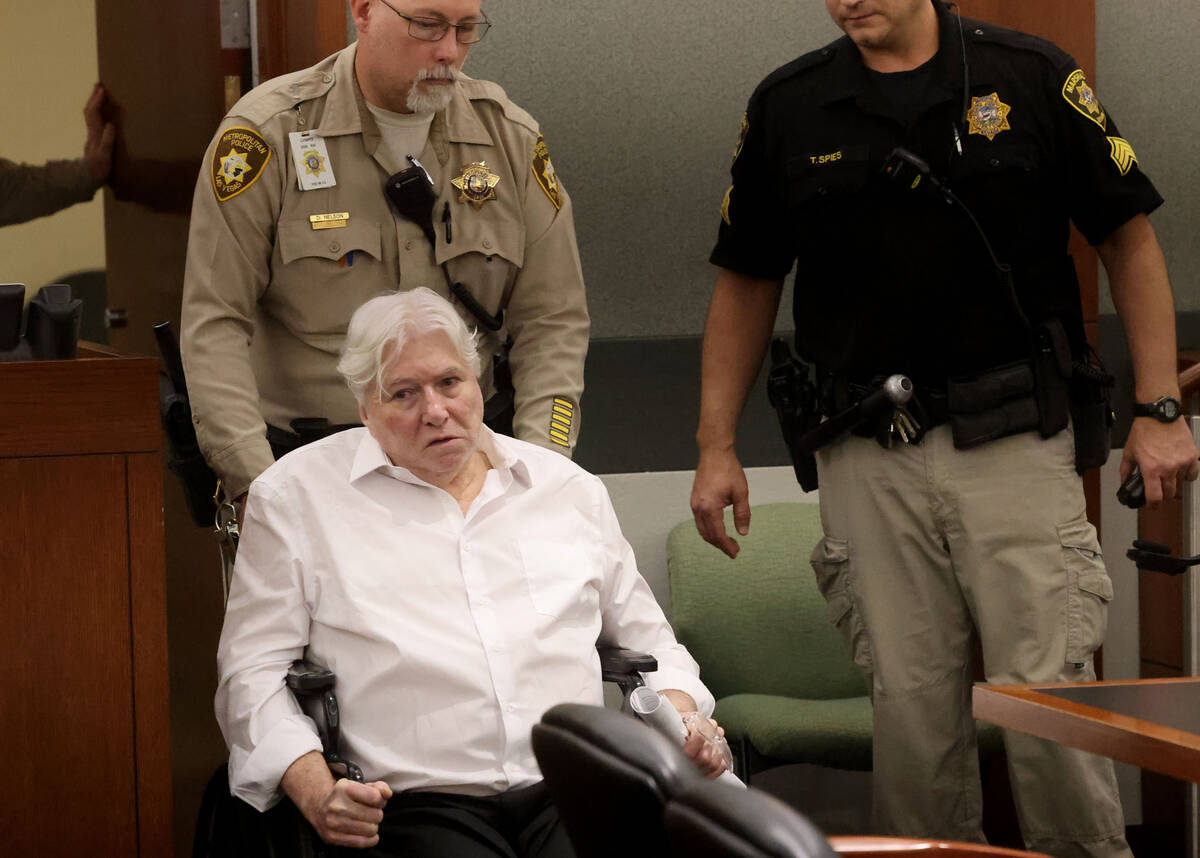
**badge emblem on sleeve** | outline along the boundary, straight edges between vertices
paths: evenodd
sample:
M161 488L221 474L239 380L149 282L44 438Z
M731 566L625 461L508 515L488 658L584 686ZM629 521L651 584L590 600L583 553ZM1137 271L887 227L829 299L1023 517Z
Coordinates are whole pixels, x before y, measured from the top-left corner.
M561 396L554 396L552 402L549 432L550 440L558 446L569 447L575 407L571 400Z
M737 140L731 161L735 162L741 153L749 127L748 119L748 115L744 114L741 123Z
M1102 130L1106 130L1106 114L1094 91L1087 82L1083 70L1077 69L1069 75L1063 86L1062 95L1069 104L1083 115L1098 125Z
M222 134L215 147L211 163L211 177L214 193L218 202L225 202L249 187L256 181L271 158L272 151L264 139L254 130L242 127L231 127Z
M983 97L972 97L970 107L967 114L970 134L979 134L986 137L990 142L1001 132L1011 129L1008 118L1011 107L1000 100L997 92Z
M538 183L557 210L561 209L562 199L555 170L551 161L546 144L542 135L539 135L534 149L532 165L533 174Z
M495 189L501 177L491 172L484 161L472 163L463 168L461 175L451 180L452 185L460 191L458 202L471 202L478 211L485 201L497 199Z
M1134 164L1139 162L1131 145L1123 138L1110 136L1106 138L1110 144L1110 154L1112 159L1117 166L1122 176L1127 175Z

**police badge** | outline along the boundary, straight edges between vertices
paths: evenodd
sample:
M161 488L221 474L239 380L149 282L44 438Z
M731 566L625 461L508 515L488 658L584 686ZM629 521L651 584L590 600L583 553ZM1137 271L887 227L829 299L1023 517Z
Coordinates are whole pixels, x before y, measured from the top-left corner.
M478 211L485 201L497 199L495 188L501 177L491 172L484 161L471 163L463 169L461 175L451 180L451 184L460 191L459 202L471 202Z
M1007 119L1011 107L1000 100L997 91L983 97L972 97L971 104L967 114L970 134L979 134L986 137L991 142L999 132L1012 129Z

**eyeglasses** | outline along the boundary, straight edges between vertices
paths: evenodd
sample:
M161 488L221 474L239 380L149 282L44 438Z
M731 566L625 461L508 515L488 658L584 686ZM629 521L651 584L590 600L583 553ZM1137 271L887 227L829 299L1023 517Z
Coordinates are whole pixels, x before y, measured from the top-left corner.
M473 44L479 42L492 26L487 19L459 24L454 24L442 19L422 17L411 17L400 12L385 0L379 1L408 23L408 32L411 37L422 41L435 42L442 40L450 28L454 28L456 41L460 44Z

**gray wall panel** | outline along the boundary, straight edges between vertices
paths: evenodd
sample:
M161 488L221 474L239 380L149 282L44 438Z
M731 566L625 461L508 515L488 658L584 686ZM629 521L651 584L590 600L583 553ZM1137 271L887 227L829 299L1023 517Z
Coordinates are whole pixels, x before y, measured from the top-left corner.
M1200 125L1200 111L1193 109L1191 92L1200 76L1200 5L1194 0L1096 0L1097 28L1097 88L1099 96L1115 118L1123 136L1130 140L1138 155L1140 165L1155 182L1166 202L1152 218L1169 265L1178 310L1200 310L1200 244L1194 238L1200 219ZM1101 285L1101 313L1114 311L1105 283Z
M596 5L534 0L517 3L495 1L484 6L496 26L468 59L467 72L498 82L541 123L556 167L572 195L596 337L678 336L700 333L715 271L706 261L717 232L719 202L728 183L728 165L746 102L755 85L774 68L840 35L818 0L670 3L643 3L622 0ZM791 329L790 304L780 311L780 327Z

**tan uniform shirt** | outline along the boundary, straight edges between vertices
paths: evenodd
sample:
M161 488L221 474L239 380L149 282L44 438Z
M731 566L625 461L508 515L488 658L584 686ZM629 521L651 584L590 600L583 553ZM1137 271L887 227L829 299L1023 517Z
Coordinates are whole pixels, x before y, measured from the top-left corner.
M491 315L504 311L504 329L495 334L484 331L466 308L451 298L470 328L478 327L485 397L491 394L491 359L508 336L516 402L515 435L570 456L577 438L589 322L569 198L555 176L535 121L491 82L463 79L447 109L435 116L420 160L433 178L438 199L434 209L436 237L433 247L417 225L395 214L383 193L386 178L409 164L391 162L354 76L354 44L311 68L272 80L243 97L223 122L209 148L194 197L183 299L182 352L200 448L231 495L238 495L274 460L265 437L265 423L285 429L297 417L324 417L334 424L359 422L357 405L335 368L350 316L364 301L388 291L426 286L449 298L447 275L464 284ZM309 131L321 135L327 161L310 161L324 180L328 166L336 185L301 191L288 134ZM495 177L494 198L475 204L452 183L478 161ZM324 220L340 224L332 228L313 228Z

